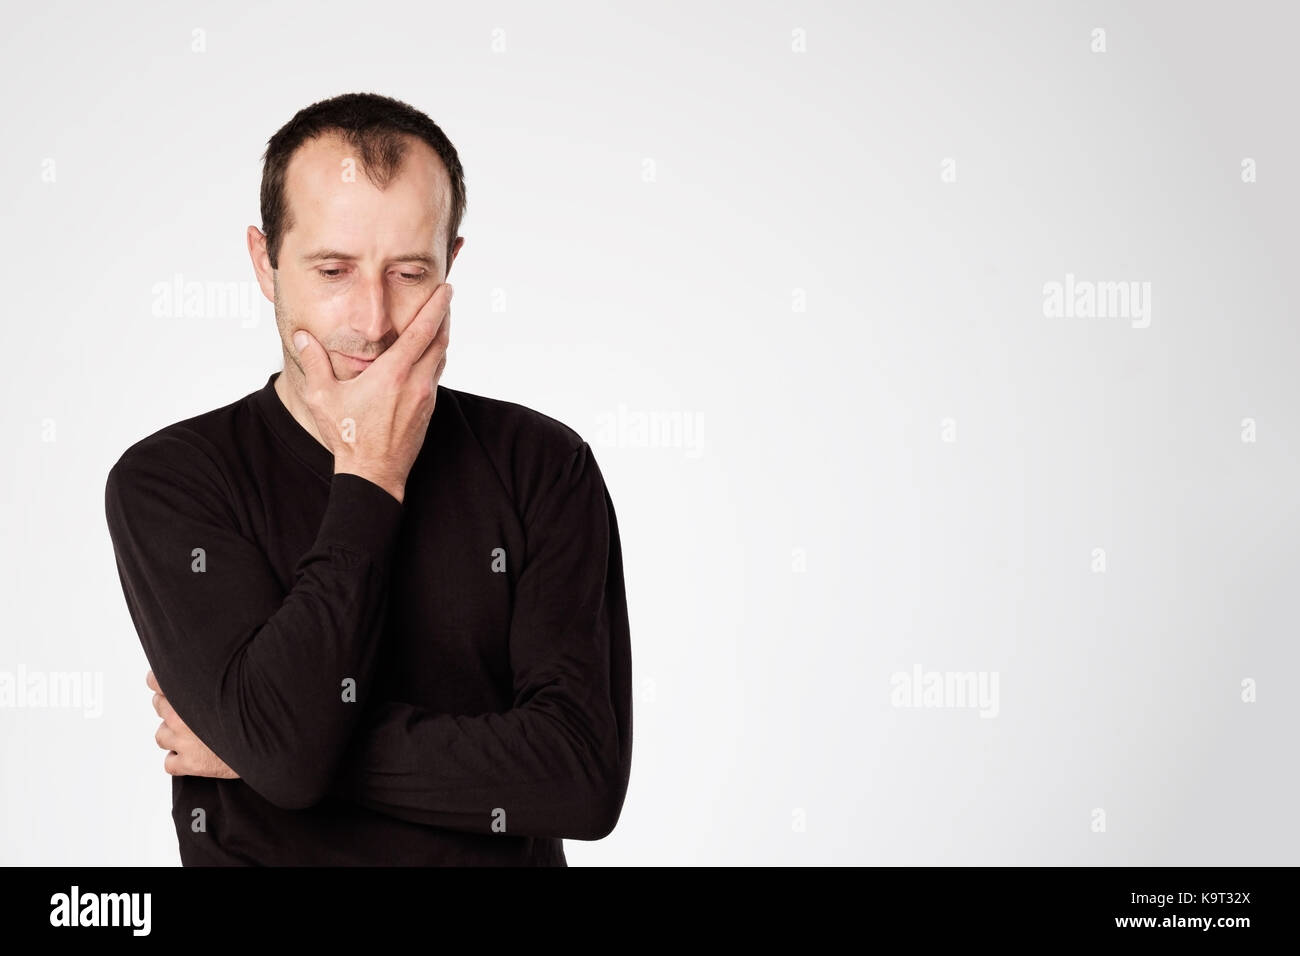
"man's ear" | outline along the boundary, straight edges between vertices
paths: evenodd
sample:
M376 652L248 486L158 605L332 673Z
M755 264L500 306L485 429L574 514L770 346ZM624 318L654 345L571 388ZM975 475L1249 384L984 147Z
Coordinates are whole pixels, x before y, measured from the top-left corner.
M254 226L250 225L247 230L246 236L248 248L259 286L267 300L274 303L275 299L274 288L274 271L270 264L265 235Z
M452 248L451 258L447 265L446 274L449 275L451 268L465 241L464 236L458 236Z

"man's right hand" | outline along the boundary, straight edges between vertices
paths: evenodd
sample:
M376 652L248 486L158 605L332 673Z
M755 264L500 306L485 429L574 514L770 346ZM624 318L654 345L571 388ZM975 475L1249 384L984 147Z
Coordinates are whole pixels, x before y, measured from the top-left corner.
M304 398L323 439L335 457L335 473L353 473L376 483L402 502L407 477L420 449L435 408L438 383L444 368L449 341L451 285L440 284L398 339L359 375L347 381L337 380L325 349L305 330L296 331L293 337L306 378Z

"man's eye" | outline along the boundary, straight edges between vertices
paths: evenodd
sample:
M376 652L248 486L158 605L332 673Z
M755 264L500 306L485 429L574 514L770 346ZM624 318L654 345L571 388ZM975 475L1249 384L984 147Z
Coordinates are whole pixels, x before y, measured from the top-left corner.
M426 273L420 272L422 273L399 273L404 278L414 281L421 280L425 277Z
M342 269L334 268L336 269L318 269L317 271L323 276L328 279L336 278L342 271Z

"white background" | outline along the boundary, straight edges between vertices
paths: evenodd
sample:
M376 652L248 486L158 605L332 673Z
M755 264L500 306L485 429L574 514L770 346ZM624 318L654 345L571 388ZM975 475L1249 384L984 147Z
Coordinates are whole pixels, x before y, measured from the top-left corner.
M103 716L66 709L0 708L0 864L175 864L179 860L143 655L123 599L102 509L107 469L139 437L257 390L280 362L270 302L255 317L155 315L159 282L253 283L243 234L259 217L260 158L268 137L304 105L346 91L379 91L425 110L456 143L468 176L467 242L453 268L455 329L443 385L522 403L564 421L592 442L616 507L624 546L636 689L632 778L619 827L604 842L566 842L570 864L1296 864L1300 840L1295 809L1297 450L1295 7L1286 3L833 3L489 4L286 4L25 5L8 16L0 48L5 146L0 152L6 352L0 382L8 461L0 476L0 670L101 672ZM997 672L999 712L893 707L891 674L923 670ZM1044 284L1078 280L1151 283L1150 321L1045 316ZM697 430L660 446L600 426L623 405L625 415L673 414Z

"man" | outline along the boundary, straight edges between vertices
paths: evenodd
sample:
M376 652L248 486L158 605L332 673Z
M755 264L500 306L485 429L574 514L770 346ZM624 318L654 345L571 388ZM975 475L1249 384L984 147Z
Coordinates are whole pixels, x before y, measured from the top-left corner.
M444 280L465 240L457 235L465 206L464 175L455 149L430 118L402 102L351 93L303 109L268 142L261 191L263 231L249 227L247 244L262 291L274 304L285 364L264 387L226 406L171 425L129 447L107 476L106 514L127 603L150 665L165 769L172 775L173 814L183 865L378 865L493 864L566 865L562 839L600 840L620 817L630 769L632 719L629 626L615 510L591 449L574 430L532 409L440 386L449 341L451 288Z

